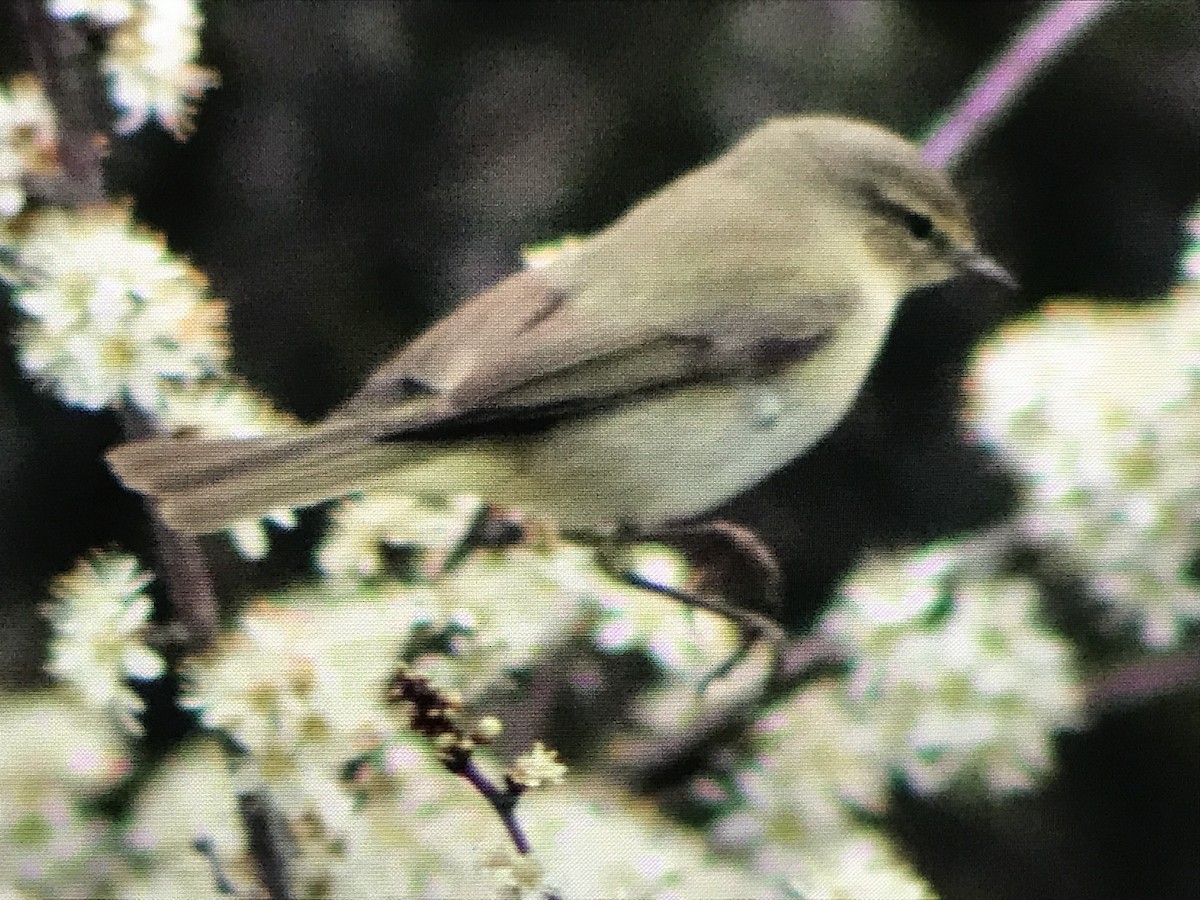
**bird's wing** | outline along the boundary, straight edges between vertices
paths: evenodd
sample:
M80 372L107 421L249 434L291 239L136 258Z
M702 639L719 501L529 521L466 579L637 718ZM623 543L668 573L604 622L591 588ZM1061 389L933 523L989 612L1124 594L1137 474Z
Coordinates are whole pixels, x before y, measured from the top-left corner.
M548 269L525 269L464 303L387 360L334 416L373 417L379 441L509 433L538 428L570 416L586 414L653 392L713 379L761 374L809 356L827 340L850 298L844 286L789 297L787 272L768 278L764 266L797 267L790 254L772 258L760 248L780 245L764 229L799 227L786 214L735 186L723 193L709 181L692 190L686 178L641 204Z

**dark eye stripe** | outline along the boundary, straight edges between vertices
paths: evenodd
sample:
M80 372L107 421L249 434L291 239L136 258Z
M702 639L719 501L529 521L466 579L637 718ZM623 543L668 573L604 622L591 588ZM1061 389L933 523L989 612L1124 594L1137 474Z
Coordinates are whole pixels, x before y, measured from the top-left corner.
M875 190L870 190L871 200L882 213L901 225L917 240L938 243L942 241L943 237L935 226L932 218L927 214L920 212L890 198Z
M932 221L929 216L910 210L902 211L902 221L912 236L920 240L926 240L933 236L934 230Z

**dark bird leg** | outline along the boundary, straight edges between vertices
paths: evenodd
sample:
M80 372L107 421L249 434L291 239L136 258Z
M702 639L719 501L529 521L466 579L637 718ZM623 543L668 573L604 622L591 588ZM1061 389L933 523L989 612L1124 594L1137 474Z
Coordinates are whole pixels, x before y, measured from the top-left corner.
M726 675L742 662L758 640L766 639L775 651L771 679L776 676L780 660L779 650L786 642L786 632L769 614L759 610L777 611L781 605L783 579L781 569L773 551L750 528L725 520L670 525L652 529L620 528L598 552L600 564L618 578L632 585L720 615L741 629L739 648L702 680L702 692L710 684ZM681 588L658 584L633 571L626 563L627 549L632 543L660 543L674 548L685 554L695 567L687 585Z

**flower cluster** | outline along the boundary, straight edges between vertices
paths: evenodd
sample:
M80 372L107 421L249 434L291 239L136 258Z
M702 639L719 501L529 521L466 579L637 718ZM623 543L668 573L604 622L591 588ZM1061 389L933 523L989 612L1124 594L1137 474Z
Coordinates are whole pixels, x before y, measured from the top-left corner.
M129 404L170 431L188 430L205 437L252 437L295 425L294 419L275 410L269 402L226 373L228 346L224 302L210 295L204 275L168 249L162 237L135 225L126 206L112 205L71 210L44 208L28 214L5 235L9 265L0 271L14 280L13 302L24 315L16 340L19 364L66 403L90 409ZM267 536L261 521L242 522L233 528L235 543L247 557L260 557L267 551ZM284 527L295 525L291 510L281 510L268 517Z
M200 50L199 31L204 21L193 0L48 0L48 11L60 18L82 18L102 27L113 29L102 68L108 77L112 101L122 113L115 127L120 134L133 131L154 118L179 138L185 136L190 129L193 106L203 93L218 83L216 73L195 63Z
M278 410L262 395L228 375L195 383L165 382L161 386L163 405L160 422L168 432L186 430L200 437L245 439L295 427L297 423L294 417Z
M695 798L725 810L711 832L717 847L744 856L756 872L786 887L785 895L845 897L871 896L930 897L933 889L895 853L885 835L864 823L886 812L891 772L901 772L917 791L930 792L965 783L1000 792L1028 787L1049 765L1052 734L1080 722L1081 699L1068 646L1037 624L1036 593L1027 581L997 574L997 555L987 545L937 545L908 556L892 556L868 561L846 580L818 630L838 647L849 663L846 678L821 680L781 702L754 726L754 754L727 775L701 775L693 785Z
M1085 576L1096 596L1109 604L1117 619L1132 623L1147 646L1166 647L1177 643L1188 627L1200 620L1200 592L1195 571L1200 548L1200 447L1195 428L1200 406L1200 217L1191 223L1195 241L1183 260L1183 280L1171 301L1132 308L1059 302L1001 331L977 352L970 380L969 421L976 439L988 446L1023 477L1022 529L1035 544L1060 553L1067 564Z
M153 604L145 589L153 577L140 569L136 559L125 553L95 554L83 560L72 571L58 578L52 588L53 601L46 609L53 628L47 671L78 689L89 706L116 713L122 724L132 732L140 729L136 717L143 709L142 699L129 687L128 680L156 680L166 668L162 657L146 644L147 622Z
M167 250L163 238L133 225L127 208L115 206L74 211L46 209L31 216L14 247L17 270L28 274L29 283L19 285L13 300L26 317L18 339L20 364L28 372L53 388L64 402L92 409L127 401L154 415L164 409L166 392L172 384L193 383L221 372L228 356L223 304L209 296L203 275Z
M726 786L707 776L694 784L697 799L727 805L732 798L737 802L714 826L711 838L719 848L744 856L758 874L791 887L787 896L856 897L931 897L930 887L890 849L886 836L863 825L864 815L883 814L888 798L888 762L875 725L857 714L839 682L823 681L788 699L757 722L753 734L756 753L735 771Z
M322 572L334 579L386 578L384 560L387 549L404 548L420 551L421 575L438 579L437 597L446 616L466 617L507 649L508 662L519 666L522 654L534 653L587 618L593 623L593 640L603 652L617 653L641 647L669 671L707 673L737 649L738 630L718 615L681 606L677 601L603 577L590 549L548 541L544 546L536 541L507 551L503 557L477 550L451 572L441 572L441 565L456 551L479 514L479 499L464 496L433 503L429 499L368 493L339 503L316 557ZM658 545L641 544L631 547L622 562L649 582L679 587L688 573L686 564L676 552ZM524 614L518 618L498 609L494 597L524 597Z
M378 751L395 729L385 699L387 681L405 637L428 616L407 598L329 596L311 589L271 601L259 601L246 610L237 631L228 633L185 667L182 705L197 712L205 727L224 736L241 750L237 770L239 781L269 795L298 840L307 834L319 855L354 834L359 825L354 809L357 786L346 782L346 768L360 754Z
M699 834L665 818L649 801L614 789L612 783L572 784L549 791L523 792L517 812L534 852L525 854L514 851L498 816L482 812L480 795L462 778L448 779L432 755L409 745L390 750L389 775L364 797L344 861L336 869L337 896L496 896L533 899L547 896L660 897L665 899L703 896L764 896L763 883L734 865L716 861ZM537 767L550 762L553 774L559 770L544 751Z
M784 896L765 889L764 879L726 860L717 859L698 833L668 821L650 801L613 790L612 784L598 783L578 785L576 793L566 789L524 795L521 810L547 888L537 894L518 896L601 897L650 897L673 900L695 897L741 897Z
M392 729L385 702L385 687L406 636L416 625L428 622L428 614L409 598L331 597L318 590L294 592L287 603L262 600L245 611L238 630L223 637L217 645L191 661L187 669L183 704L198 710L205 725L223 732L251 756L275 760L309 758L337 768L347 748L372 746Z
M227 753L220 743L208 735L187 740L163 759L133 799L132 806L121 833L121 849L133 863L135 874L111 894L137 900L159 900L163 898L213 896L215 872L196 848L203 845L219 869L220 875L238 887L237 896L252 896L256 878L237 809L237 784L229 769Z
M719 788L704 777L695 786L697 798L725 802L731 793L739 802L736 809L722 817L712 832L717 845L764 856L762 866L770 868L766 860L786 847L798 853L815 850L838 835L854 832L861 811L882 812L887 800L887 771L884 757L872 727L854 717L838 683L827 681L810 686L761 718L752 732L756 754L734 774L729 788Z
M128 868L113 850L113 826L98 814L88 801L112 789L132 768L127 740L105 713L79 705L78 698L61 689L0 698L0 721L4 730L4 751L0 756L0 877L4 897L85 896L114 896L122 893L117 887L128 875Z
M439 563L447 558L463 540L479 512L479 500L469 497L448 498L445 502L437 503L414 497L369 494L345 500L337 506L316 557L318 566L326 575L363 578L380 575L384 569L384 551L388 548L418 548L433 562L431 575L438 574Z
M1081 724L1083 699L1069 644L1039 623L1038 591L1029 580L997 573L985 554L973 554L970 547L936 545L911 556L892 556L868 562L848 579L820 625L823 632L844 650L851 663L847 701L854 716L870 726L886 765L903 772L915 789L930 793L959 783L980 784L995 792L1028 788L1052 764L1052 735Z
M46 9L52 15L61 19L84 18L102 27L114 27L129 20L134 13L135 8L140 5L139 0L46 0Z

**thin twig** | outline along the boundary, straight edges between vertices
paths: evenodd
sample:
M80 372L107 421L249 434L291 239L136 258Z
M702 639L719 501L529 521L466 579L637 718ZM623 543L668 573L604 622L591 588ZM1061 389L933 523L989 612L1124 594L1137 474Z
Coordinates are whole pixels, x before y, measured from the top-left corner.
M248 793L238 796L238 808L246 834L248 847L255 864L257 874L270 900L290 900L294 897L290 883L287 847L290 840L283 817L271 806L268 796L256 793Z
M1157 656L1127 662L1089 678L1086 683L1087 703L1092 712L1100 714L1137 705L1171 694L1200 689L1200 653L1193 651Z
M32 64L54 109L59 128L59 157L64 177L54 183L54 196L43 198L68 207L107 203L102 162L104 138L98 110L101 100L98 77L87 59L87 43L79 26L48 15L41 0L19 0L18 7ZM181 623L190 649L198 650L210 643L217 631L218 607L210 573L196 538L173 531L155 517L154 524L160 570L164 576L172 614ZM129 410L123 410L122 417L126 438L145 436L151 427Z
M955 167L961 157L977 143L988 128L996 124L1024 90L1048 67L1048 60L1061 52L1103 14L1117 5L1110 0L1060 0L1024 28L995 62L976 78L966 94L939 122L923 146L923 157L932 167L949 169Z
M845 662L843 654L834 642L819 633L788 641L777 650L777 663L770 679L754 700L704 716L686 729L669 734L663 740L645 743L625 756L617 766L618 774L630 782L649 788L690 760L699 761L714 747L733 741L753 724L770 704L793 693L804 684Z
M465 779L492 806L508 833L517 851L523 855L528 855L532 849L529 841L516 819L515 812L517 802L523 791L522 787L509 780L504 788L500 788L483 772L469 755L464 754L462 760L448 760L444 763L448 771Z
M462 720L462 705L460 700L437 689L428 679L402 668L393 675L388 694L389 701L409 703L409 721L413 729L431 739L439 750L442 763L447 770L469 782L497 813L518 852L525 856L531 852L531 845L515 817L516 804L524 790L523 786L507 778L505 787L501 788L480 769L473 759L473 751L483 739L480 735L471 733Z
M60 205L81 206L106 202L102 163L103 148L102 129L96 119L94 99L98 79L86 61L87 43L79 28L72 23L56 19L47 13L41 0L19 0L17 8L24 29L31 62L55 111L58 127L58 159L65 177L55 184L54 201Z
M209 865L216 890L222 896L237 897L237 889L222 869L213 841L204 835L193 840L193 849L205 858Z

